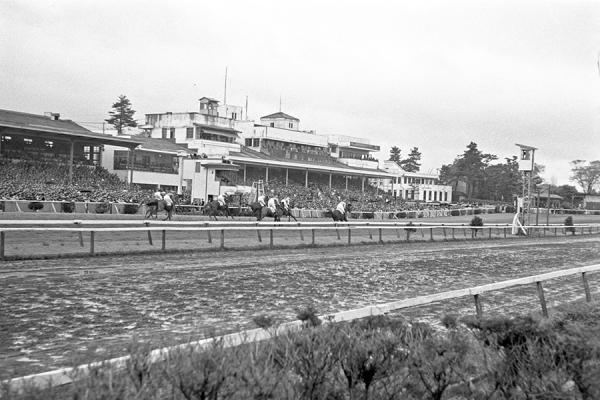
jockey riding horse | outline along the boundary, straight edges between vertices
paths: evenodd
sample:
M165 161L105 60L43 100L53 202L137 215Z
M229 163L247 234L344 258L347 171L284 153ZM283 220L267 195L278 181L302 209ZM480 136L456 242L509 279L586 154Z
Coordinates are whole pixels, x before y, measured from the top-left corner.
M343 201L342 201L337 205L336 209L332 210L332 217L334 222L348 222L347 217L347 213L351 212L352 207L350 203L347 203Z
M233 215L230 214L229 205L228 207L229 200L229 196L225 195L219 195L216 200L211 201L207 203L204 207L204 214L217 220L217 216L223 215L225 218L230 217L233 219Z

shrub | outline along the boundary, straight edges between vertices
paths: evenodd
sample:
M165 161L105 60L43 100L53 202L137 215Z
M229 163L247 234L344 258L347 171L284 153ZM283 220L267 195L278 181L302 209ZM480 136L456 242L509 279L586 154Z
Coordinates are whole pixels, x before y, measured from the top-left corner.
M316 309L311 305L297 310L297 319L303 321L306 325L311 326L320 326L322 321L318 318Z
M573 236L574 234L575 236L575 230L572 216L569 216L565 219L564 224L567 228L566 227L566 232L571 232Z
M372 212L366 212L362 214L362 218L365 219L374 219L375 217L374 213Z
M44 204L41 202L35 201L29 203L28 206L29 209L35 212L44 208Z
M5 210L5 201L0 201L0 212L4 212Z
M478 232L481 228L477 228L483 226L483 221L480 217L476 216L474 216L470 222L470 226L475 227L473 228L472 229L472 236L475 237L477 236Z
M102 214L107 213L110 209L110 204L108 203L100 203L96 205L95 209L95 213Z
M61 205L62 212L67 213L73 213L75 209L75 203L73 202L63 202Z
M460 211L458 210L451 210L450 213L451 216L460 216Z
M403 211L402 212L398 212L396 215L396 217L400 219L404 219L407 218L407 213Z
M473 214L478 215L476 214L481 214L482 212L482 210L478 208L473 210Z
M126 214L135 214L138 212L139 206L138 204L125 204L124 206L123 213Z
M417 231L415 228L410 228L415 225L413 224L411 220L408 224L405 225L408 227L403 229L408 233L413 233Z
M470 226L478 227L483 226L483 221L480 217L476 216L475 217L474 216L470 222Z

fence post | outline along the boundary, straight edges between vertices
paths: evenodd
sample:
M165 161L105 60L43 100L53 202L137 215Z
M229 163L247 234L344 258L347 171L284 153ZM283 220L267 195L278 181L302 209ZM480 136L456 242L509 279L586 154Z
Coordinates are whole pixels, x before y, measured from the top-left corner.
M301 241L304 241L304 238L303 231L304 230L300 229L300 235ZM298 223L298 226L301 227L301 225L302 224Z
M166 230L162 230L162 246L161 250L166 250Z
M208 243L211 244L212 244L212 238L211 231L209 230L207 230L208 238ZM205 227L208 227L209 226L208 221L206 224L205 222Z
M4 259L5 255L5 233L6 232L2 231L0 233L0 259Z
M433 234L433 228L430 228L430 240L433 241L434 241Z
M262 239L261 234L259 229L257 229L257 237L259 242L262 243ZM257 228L258 226L258 221L256 224Z
M489 230L489 239L492 239L492 227L490 227Z
M351 244L351 228L352 227L348 226L348 231L347 236L348 244Z
M151 231L149 230L147 231L148 241L151 246L153 245L153 244Z
M479 294L475 294L474 297L475 306L476 310L476 314L478 319L482 318L483 312L480 296Z
M379 241L378 239L379 244L383 244L382 232L382 228L379 228L378 231Z
M90 233L90 255L93 255L95 251L95 233L96 232L92 231Z
M314 247L315 243L315 229L311 229L312 241L311 243Z
M539 282L536 282L538 294L540 301L542 309L542 315L547 318L548 314L546 302L543 290L543 284L541 281L537 281Z
M84 247L83 234L80 230L78 233L80 245L80 247Z
M588 281L587 279L586 272L583 272L582 274L582 278L587 302L591 302L592 300L591 294Z
M273 248L273 229L270 229L269 232L270 239L269 242L269 248Z
M453 227L451 228L452 238L454 240L456 240L455 235L455 228Z
M447 240L446 228L445 227L441 228L443 229L443 233L444 239L446 242Z
M220 249L223 250L225 246L225 230L223 229L221 229L220 234Z
M339 224L335 223L337 238L337 240L341 240L340 234L339 232L338 225Z

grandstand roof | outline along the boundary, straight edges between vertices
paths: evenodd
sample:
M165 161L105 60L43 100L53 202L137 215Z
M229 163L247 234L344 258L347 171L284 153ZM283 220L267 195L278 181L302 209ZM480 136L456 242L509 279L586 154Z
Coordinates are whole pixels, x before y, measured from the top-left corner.
M283 168L287 168L305 170L327 173L331 172L334 173L368 177L387 178L391 178L396 176L387 172L377 169L368 169L353 167L337 162L330 164L325 164L316 162L304 161L293 161L285 159L278 159L256 151L245 148L240 152L229 152L229 158L238 163Z
M261 119L266 118L271 118L273 119L278 118L289 119L299 121L299 119L288 114L281 112L277 112L266 116L261 117Z
M37 135L50 138L69 140L73 139L104 144L127 147L134 147L141 142L135 138L117 137L93 132L85 128L70 120L55 119L42 115L0 109L0 128L6 128L11 129L11 133L16 134L28 132L31 133L35 132Z
M170 140L166 139L151 138L139 136L135 138L141 141L140 146L138 149L144 151L167 153L177 154L181 152L185 152L187 154L193 154L196 152L188 149L186 145L177 144Z

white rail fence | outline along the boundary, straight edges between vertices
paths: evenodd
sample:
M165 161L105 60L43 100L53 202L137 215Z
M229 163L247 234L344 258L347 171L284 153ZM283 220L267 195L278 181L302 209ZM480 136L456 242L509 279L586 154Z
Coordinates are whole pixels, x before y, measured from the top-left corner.
M342 240L342 231L345 235L349 246L352 242L353 232L366 231L371 241L377 234L377 243L384 244L384 232L389 233L385 239L390 240L390 232L395 235L395 239L410 242L412 237L420 235L421 240L448 240L516 237L512 234L513 225L503 224L496 224L477 227L461 224L412 224L389 222L353 222L334 223L329 221L312 223L308 222L279 222L275 223L242 221L232 222L205 222L200 224L196 221L169 222L163 221L106 221L78 220L70 221L58 220L52 221L24 220L0 221L0 260L7 259L6 252L7 237L10 233L23 232L74 232L78 233L80 247L85 247L83 233L89 233L89 255L96 255L96 243L95 234L102 232L147 232L148 243L154 247L153 232L160 235L161 251L167 251L167 232L206 232L208 243L213 244L213 234L217 235L219 242L219 249L224 250L226 246L226 232L255 231L259 246L263 241L262 233L268 230L268 247L272 249L275 245L276 232L298 231L300 240L310 246L317 246L317 232L334 231L338 241ZM579 224L570 227L562 225L537 225L524 227L530 236L578 234L591 234L600 232L600 224ZM305 242L304 233L310 233L310 243ZM231 242L235 248L235 242Z
M588 274L600 271L600 264L586 266L561 270L503 281L472 287L368 306L361 308L320 316L325 323L331 323L354 320L379 315L384 315L397 310L426 305L450 299L456 299L471 296L474 301L475 311L478 318L483 317L483 307L482 294L520 286L535 284L543 316L548 318L548 311L543 286L543 282L550 280L581 274L583 291L587 302L592 302L592 293L589 285ZM84 375L95 368L123 368L131 357L124 356L104 361L86 364L70 368L63 368L56 370L12 379L4 382L14 390L19 390L29 386L44 387L57 386L70 383L75 375L79 376ZM166 347L154 350L149 354L150 362L157 362L164 359L169 352L179 349L191 347L200 350L207 348L216 340L222 341L228 347L266 340L272 337L273 333L261 328L257 328L219 336L184 344ZM300 321L294 321L279 325L275 333L279 334L300 329L304 324Z

